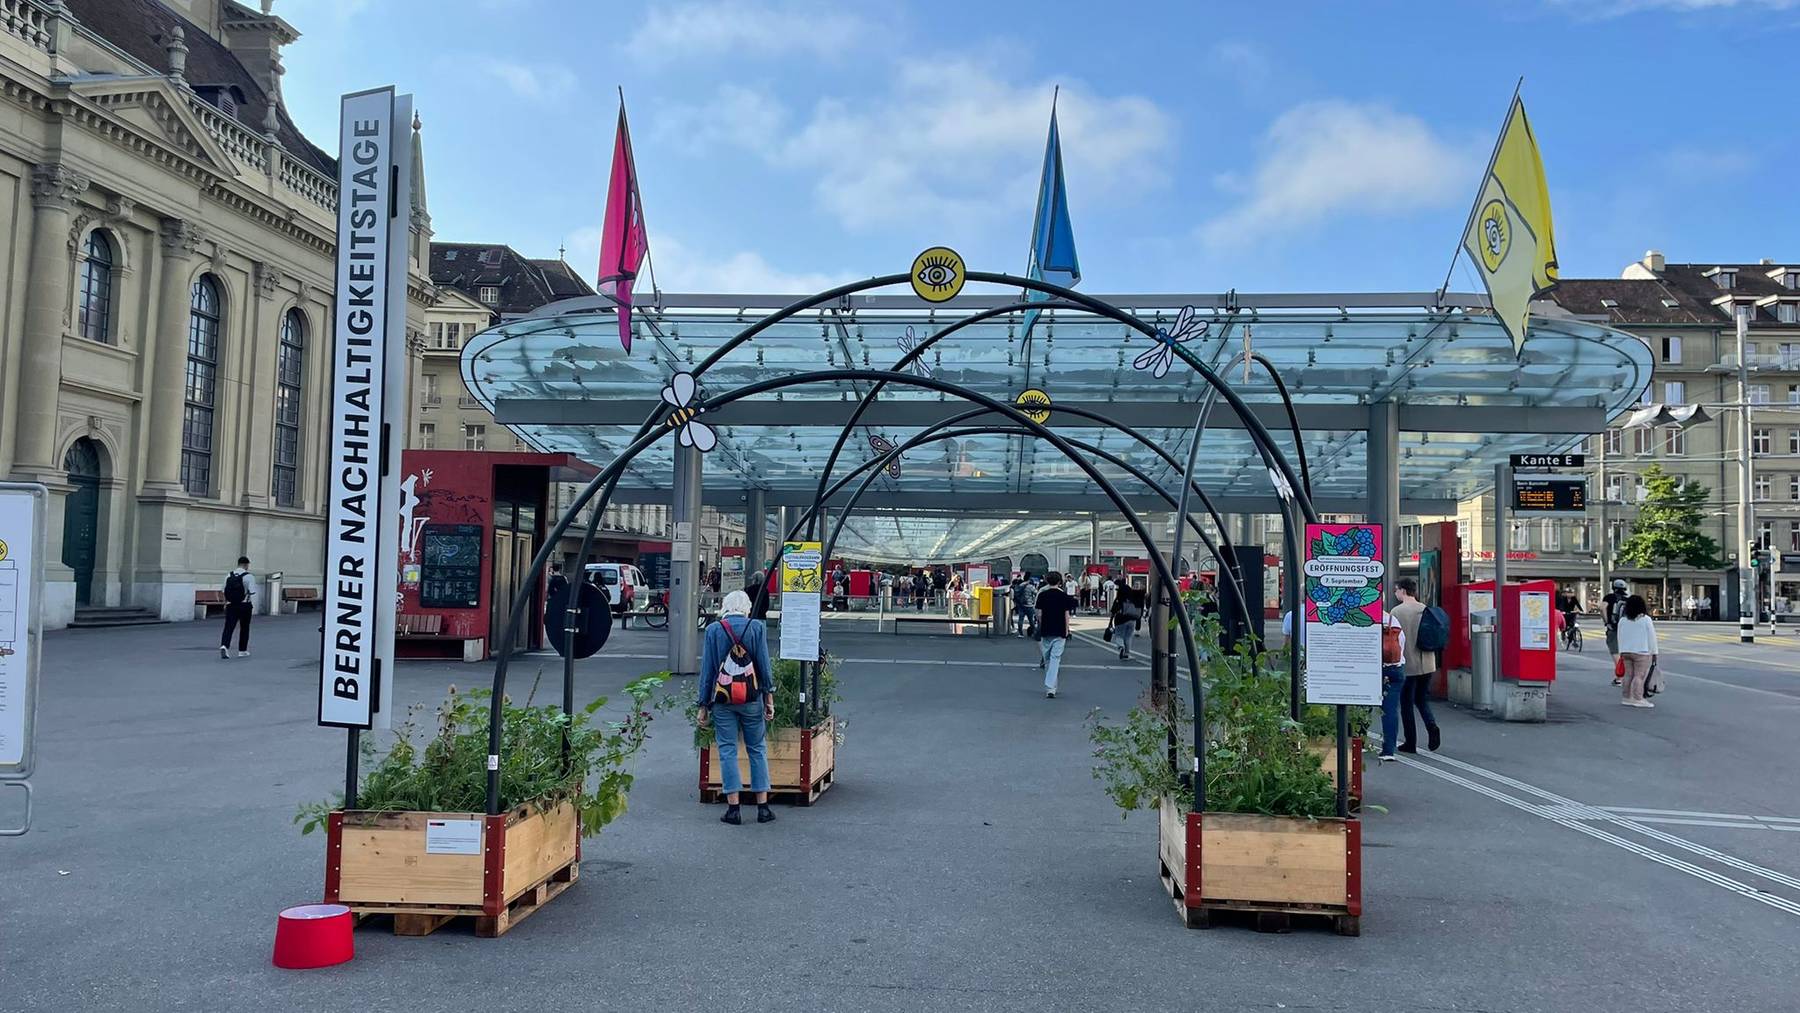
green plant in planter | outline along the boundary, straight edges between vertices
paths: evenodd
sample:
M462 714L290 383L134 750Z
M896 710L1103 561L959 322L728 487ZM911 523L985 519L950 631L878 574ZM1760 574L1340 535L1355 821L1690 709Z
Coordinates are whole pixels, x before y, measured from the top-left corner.
M569 716L558 706L532 706L530 695L522 706L504 700L499 800L504 811L525 804L541 811L568 800L579 810L584 832L592 835L624 813L634 778L628 766L647 738L653 696L669 675L654 672L624 686L632 707L622 722L602 723L595 717L608 700L601 696ZM384 753L368 737L362 743L363 778L356 798L359 809L377 811L477 812L486 810L486 782L491 692L484 690L460 692L453 686L436 710L437 732L422 744L416 743L420 705L411 709ZM343 807L341 792L333 801L302 804L294 820L306 834L324 826L330 813ZM569 743L565 766L563 744Z
M801 720L799 697L802 687L801 679L802 662L785 660L773 660L774 672L775 707L774 716L767 729L771 732L798 726ZM834 667L828 654L821 653L817 692L808 698L806 717L809 724L815 725L832 715L832 706L841 699L837 686ZM695 749L706 749L715 744L713 725L702 727L698 724L698 702L690 691L684 697L673 693L661 706L681 706L694 730Z

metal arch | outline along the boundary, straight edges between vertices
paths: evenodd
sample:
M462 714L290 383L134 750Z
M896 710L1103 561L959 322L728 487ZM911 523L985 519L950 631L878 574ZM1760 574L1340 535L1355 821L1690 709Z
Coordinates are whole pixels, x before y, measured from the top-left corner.
M844 478L846 482L855 478L858 472L864 472L863 479L847 501L838 508L829 539L824 542L824 555L828 559L849 516L886 464L914 447L964 436L993 434L1030 437L1030 433L1008 426L977 426L946 431L922 433L870 463L878 466L871 468L865 465ZM1175 496L1153 481L1142 470L1105 450L1081 440L1067 439L1069 444L1117 466L1132 474L1172 507L1177 503ZM1240 617L1248 624L1249 616L1239 573L1225 566L1226 559L1195 518L1185 516L1184 521L1192 527L1236 586ZM840 482L833 492L843 486Z
M667 435L647 425L647 430L592 479L548 534L532 562L529 579L523 582L510 610L510 619L500 639L490 707L489 768L487 775L487 810L491 815L499 811L499 758L502 739L505 680L515 637L537 582L541 580L549 556L579 512L602 486L612 484L638 454ZM935 377L906 376L894 381L959 397L1010 420L1038 438L1050 442L1104 491L1145 547L1165 591L1179 601L1179 588L1170 569L1156 551L1146 528L1120 492L1061 436L1028 418L1013 406ZM859 380L878 380L891 375L878 370L841 370L816 372L759 381L704 400L698 407L713 409L756 394L814 383ZM1205 788L1204 693L1193 629L1185 609L1175 609L1189 662L1191 688L1195 702L1194 742L1196 751L1195 791L1198 805L1203 805Z

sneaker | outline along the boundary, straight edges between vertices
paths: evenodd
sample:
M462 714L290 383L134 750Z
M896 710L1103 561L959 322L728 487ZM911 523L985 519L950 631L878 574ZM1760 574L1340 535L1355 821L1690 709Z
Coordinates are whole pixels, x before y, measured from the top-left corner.
M1428 728L1428 749L1434 752L1438 750L1441 743L1440 728L1434 725Z
M1047 690L1046 695L1046 699L1056 699L1056 690Z
M221 659L229 659L230 655L227 647L220 645L219 651Z
M250 656L250 652L246 649L238 652L238 658L245 658Z
M777 818L768 805L763 804L758 806L758 811L756 821L760 824L772 822Z
M725 813L720 819L721 822L731 825L741 825L741 819L739 806L732 805L727 808Z
M1379 762L1396 762L1398 758L1396 755L1383 753L1378 756Z
M1655 704L1647 700L1640 699L1640 700L1631 701L1631 706L1642 708L1654 708Z
M1402 753L1416 754L1418 751L1416 743L1406 743L1398 747L1397 752Z
M1614 678L1611 683L1611 685L1616 687L1622 685L1622 680L1618 678Z
M1125 661L1129 661L1129 652L1125 649L1120 649L1119 656L1120 660Z

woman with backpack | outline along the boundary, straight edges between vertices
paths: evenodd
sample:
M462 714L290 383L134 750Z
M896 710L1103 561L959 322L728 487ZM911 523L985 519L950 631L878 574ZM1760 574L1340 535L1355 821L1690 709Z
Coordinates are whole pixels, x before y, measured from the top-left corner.
M767 724L774 716L773 670L769 656L764 623L749 617L752 605L748 594L735 590L722 601L719 619L708 626L704 634L699 683L699 727L714 727L727 809L720 822L740 826L740 795L742 783L738 762L739 736L743 739L758 809L757 822L766 823L776 819L767 802L770 784L765 740Z
M1120 660L1130 660L1130 647L1133 636L1141 624L1144 612L1145 593L1141 590L1128 588L1118 594L1110 611L1110 638L1119 648Z

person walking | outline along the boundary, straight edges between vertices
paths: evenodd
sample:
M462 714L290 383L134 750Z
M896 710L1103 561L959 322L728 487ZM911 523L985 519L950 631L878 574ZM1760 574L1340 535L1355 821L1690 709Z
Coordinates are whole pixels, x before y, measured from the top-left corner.
M1045 672L1044 685L1047 699L1054 699L1057 694L1060 664L1070 635L1070 618L1077 608L1077 600L1064 588L1060 573L1053 571L1046 576L1044 587L1039 590L1035 604L1038 620L1040 651L1040 666Z
M1619 647L1618 625L1623 615L1625 603L1628 599L1626 581L1616 578L1612 583L1612 590L1602 599L1602 617L1604 626L1606 646L1614 666L1613 686L1622 685L1624 670Z
M1145 597L1142 591L1128 590L1117 596L1109 612L1111 639L1118 647L1120 660L1130 661L1130 647L1134 635L1141 626L1144 614Z
M1428 608L1416 597L1417 583L1413 577L1402 577L1395 582L1397 603L1391 613L1401 626L1406 646L1404 652L1404 683L1400 702L1401 716L1404 733L1398 752L1417 753L1417 737L1414 710L1424 723L1428 737L1428 749L1436 752L1441 742L1440 730L1429 702L1429 683L1437 668L1436 653L1421 647L1420 626Z
M236 566L225 579L222 590L225 601L225 621L219 649L221 659L231 658L229 646L235 629L238 636L237 657L247 657L251 623L258 591L256 580L249 571L250 559L240 555Z
M1625 674L1621 705L1643 708L1655 707L1654 703L1645 698L1645 688L1658 659L1658 647L1654 621L1648 614L1647 604L1641 595L1630 595L1625 601L1616 632L1619 654L1624 663Z
M1690 592L1683 600L1683 609L1684 617L1691 622L1697 618L1697 600Z
M700 728L713 726L727 808L720 822L739 826L742 777L737 761L740 733L746 750L759 824L776 819L767 802L770 785L766 744L766 726L774 717L773 667L770 662L764 622L750 618L751 600L743 591L733 591L722 600L720 618L708 626L704 634L698 699Z
M1382 724L1383 736L1379 762L1394 762L1397 758L1396 753L1400 731L1400 703L1405 684L1405 632L1397 619L1385 609L1382 614Z
M1036 628L1035 604L1038 590L1026 579L1021 575L1014 578L1011 588L1014 632L1017 637L1029 637Z

